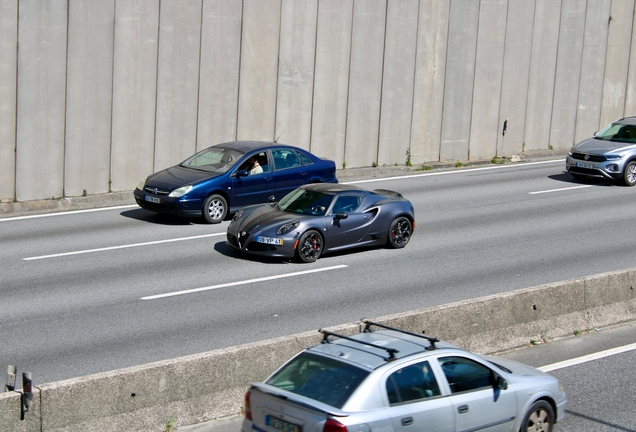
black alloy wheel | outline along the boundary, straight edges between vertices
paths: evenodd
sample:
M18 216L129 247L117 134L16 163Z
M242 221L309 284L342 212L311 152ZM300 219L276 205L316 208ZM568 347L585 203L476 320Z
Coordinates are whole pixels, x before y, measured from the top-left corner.
M388 235L387 244L391 247L397 249L405 247L408 243L411 237L412 233L412 225L410 220L407 217L401 216L393 220L393 222L391 223Z
M323 246L323 240L321 234L315 230L307 230L301 237L297 249L297 253L299 261L305 263L311 263L316 261L320 257Z

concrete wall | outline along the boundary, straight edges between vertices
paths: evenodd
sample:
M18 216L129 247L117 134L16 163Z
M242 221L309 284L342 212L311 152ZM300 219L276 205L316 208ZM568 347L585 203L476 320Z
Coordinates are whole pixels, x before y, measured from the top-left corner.
M566 149L614 119L636 113L636 48L633 16L635 0L103 0L0 0L0 201L6 202L89 195L132 190L142 176L176 163L208 145L238 139L275 140L299 146L335 160L339 168L384 165L508 157L525 150Z
M0 393L0 429L4 431L110 431L163 430L168 419L173 417L175 426L199 423L218 417L237 414L241 411L244 393L251 382L263 380L285 361L302 349L320 342L320 333L313 331L99 374L47 384L36 385L33 409L20 421L20 402L18 393ZM636 268L556 283L373 319L392 326L437 337L478 353L491 353L529 344L531 340L548 342L555 337L572 335L576 332L636 320ZM360 323L351 323L329 329L343 335L362 330Z

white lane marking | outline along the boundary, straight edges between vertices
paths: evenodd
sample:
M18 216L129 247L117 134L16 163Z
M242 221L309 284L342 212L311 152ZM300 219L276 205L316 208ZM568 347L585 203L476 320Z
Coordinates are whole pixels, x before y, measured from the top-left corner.
M343 184L351 184L364 183L395 180L433 176L441 175L460 174L468 172L472 172L488 170L501 169L516 167L522 167L534 165L546 164L560 162L558 163L563 163L565 159L563 159L523 163L515 163L476 168L469 168L449 171L429 172L421 174L416 174L384 178L378 178L347 182L343 182Z
M23 258L23 260L28 261L74 255L115 250L129 248L153 245L175 242L181 241L192 240L223 235L227 233L215 233L211 234L194 236L155 241L140 243L124 245L77 251L32 257Z
M575 186L571 187L554 189L541 191L529 192L529 194L539 194L564 191L576 189L593 187L593 185L582 185L578 186Z
M99 208L79 210L67 211L63 211L52 213L41 214L22 216L4 218L0 218L0 222L1 222L30 219L47 217L68 215L84 213L111 210L123 209L137 207L139 208L137 204L128 205L115 206Z
M143 297L140 300L152 300L181 295L194 293L228 287L250 284L254 283L274 280L291 277L326 271L335 270L348 267L347 265L338 265L334 266L297 272L253 279L234 282L198 288L184 290Z
M606 350L575 358L540 367L538 369L544 372L548 372L576 365L595 360L618 354L634 350L636 350L636 343L631 344Z

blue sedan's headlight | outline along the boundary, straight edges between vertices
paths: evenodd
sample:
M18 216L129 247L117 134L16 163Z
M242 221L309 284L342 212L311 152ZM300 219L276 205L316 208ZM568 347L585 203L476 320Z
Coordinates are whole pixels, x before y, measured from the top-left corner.
M169 197L177 198L181 197L191 190L194 187L191 185L187 185L189 186L184 186L176 189L169 194Z
M234 215L232 219L232 221L235 221L242 217L242 216L244 213L244 209L239 209Z
M299 226L300 222L296 221L297 222L293 222L287 223L283 225L278 229L277 234L285 234L291 231Z

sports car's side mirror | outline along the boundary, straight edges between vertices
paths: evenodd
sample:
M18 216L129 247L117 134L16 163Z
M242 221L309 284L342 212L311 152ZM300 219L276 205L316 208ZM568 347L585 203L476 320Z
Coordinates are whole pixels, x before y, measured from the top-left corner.
M335 215L335 219L337 220L346 219L348 218L348 214L343 212L337 212Z
M276 203L276 199L274 195L273 195L268 198L268 202L271 204L275 204Z

